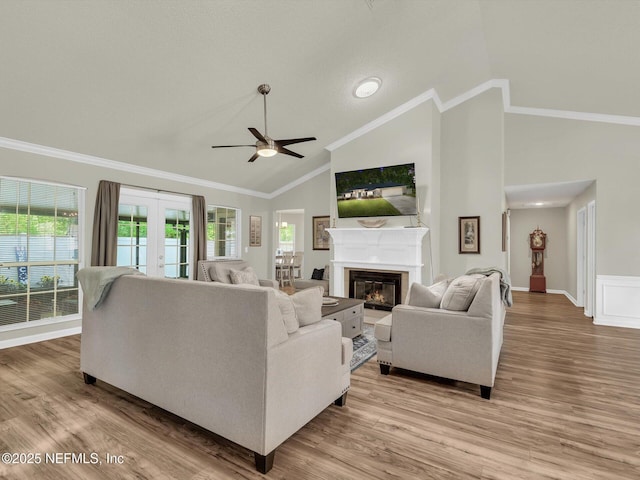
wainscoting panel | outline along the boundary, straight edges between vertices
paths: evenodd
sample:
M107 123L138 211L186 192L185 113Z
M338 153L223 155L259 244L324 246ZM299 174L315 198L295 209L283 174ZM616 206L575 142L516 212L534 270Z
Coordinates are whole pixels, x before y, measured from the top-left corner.
M636 328L640 328L640 277L598 275L596 281L596 315L594 319L594 324L603 325Z

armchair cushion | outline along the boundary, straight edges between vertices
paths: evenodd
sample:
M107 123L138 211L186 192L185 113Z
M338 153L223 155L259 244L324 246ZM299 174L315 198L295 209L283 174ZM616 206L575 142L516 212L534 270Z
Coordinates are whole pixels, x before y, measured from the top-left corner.
M473 300L481 284L486 277L481 275L462 275L453 280L446 290L441 300L440 308L445 310L460 311L467 311Z
M428 287L418 283L413 283L410 288L405 302L406 304L418 307L431 308L439 308L444 295L448 288L451 280L444 280Z

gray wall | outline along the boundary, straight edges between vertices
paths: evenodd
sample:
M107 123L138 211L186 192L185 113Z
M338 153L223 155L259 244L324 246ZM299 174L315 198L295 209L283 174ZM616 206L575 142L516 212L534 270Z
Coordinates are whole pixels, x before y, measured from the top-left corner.
M567 290L568 284L567 275L568 271L567 242L568 233L566 208L539 208L510 210L511 234L511 278L513 287L529 288L529 277L531 273L531 250L529 244L529 235L537 226L547 234L546 247L544 254L544 261L547 290Z
M333 151L331 155L331 216L336 219L336 227L360 227L356 219L337 219L337 206L333 176L335 172L390 165L410 163L416 163L416 187L421 209L424 213L423 220L435 233L439 230L439 181L438 174L440 166L439 151L439 135L434 136L434 130L438 135L440 127L440 115L430 100L422 104ZM428 283L432 275L428 257L439 258L438 243L431 244L429 235L423 239L423 260L425 265L422 272L423 283ZM387 218L386 227L416 225L416 217L400 216ZM434 251L431 255L430 248Z
M330 196L330 174L327 170L304 183L272 199L271 204L273 211L289 209L304 209L304 259L303 278L310 278L314 268L321 268L330 263L330 250L313 250L312 233L312 216L329 216ZM275 249L275 245L269 250L270 260ZM329 153L325 152L327 162L329 162Z
M503 172L504 158L503 146L504 142L503 115L501 92L497 89L492 89L444 113L441 122L441 188L440 272L452 276L463 274L469 268L494 266L506 268L506 253L502 252L502 213L505 209ZM458 218L462 216L480 216L480 254L458 254Z
M505 184L510 185L536 184L593 179L597 180L596 229L596 274L601 275L639 276L640 272L640 258L637 247L637 240L640 236L640 223L638 219L638 182L640 178L640 131L639 127L521 115L507 114L505 118Z
M242 239L241 254L254 268L260 278L267 278L271 276L268 259L270 250L269 234L263 232L262 247L248 247L249 239L249 215L263 215L263 222L270 217L270 201L255 197L236 193L196 186L189 184L99 167L12 150L0 148L0 162L2 175L46 180L86 187L84 226L84 249L82 256L87 267L90 263L90 252L95 198L99 181L103 179L155 189L184 193L188 195L204 195L208 204L236 207L242 209ZM0 333L0 341L30 335L76 327L80 325L79 320L37 327L13 330ZM263 223L263 228L270 223Z

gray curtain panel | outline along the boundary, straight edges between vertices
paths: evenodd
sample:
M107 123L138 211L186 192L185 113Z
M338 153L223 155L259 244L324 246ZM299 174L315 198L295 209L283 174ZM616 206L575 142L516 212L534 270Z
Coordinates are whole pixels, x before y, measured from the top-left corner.
M91 262L91 266L115 266L117 258L118 207L119 202L120 184L104 180L101 180L97 192L94 213L94 217L92 243Z
M194 276L192 277L195 279L197 275L195 273L198 266L198 260L207 260L207 212L206 199L202 196L193 196L192 199L193 229L192 234L194 250L193 261Z

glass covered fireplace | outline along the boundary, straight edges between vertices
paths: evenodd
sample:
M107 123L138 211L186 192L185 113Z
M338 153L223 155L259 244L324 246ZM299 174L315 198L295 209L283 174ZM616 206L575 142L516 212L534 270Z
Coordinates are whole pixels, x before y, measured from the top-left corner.
M360 270L349 270L349 297L364 300L366 308L385 310L390 311L396 304L401 303L401 287L402 273L378 271Z

